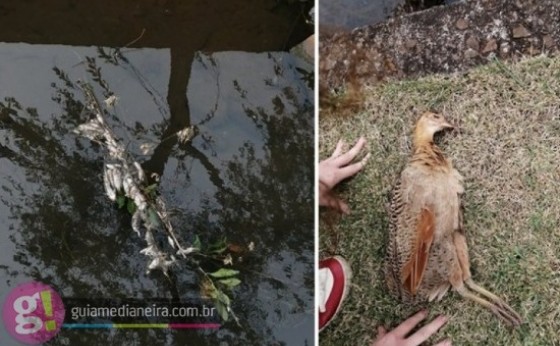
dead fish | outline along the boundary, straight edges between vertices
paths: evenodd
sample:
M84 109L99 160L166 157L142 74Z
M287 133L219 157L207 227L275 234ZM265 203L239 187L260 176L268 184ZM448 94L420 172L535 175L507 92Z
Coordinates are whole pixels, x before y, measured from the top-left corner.
M145 143L141 145L140 144L140 148L142 152L144 155L148 155L153 151L156 146L155 144L151 143Z
M104 124L105 122L103 117L100 113L96 113L96 117L98 122L100 123L98 124Z
M79 135L92 139L102 135L104 130L103 129L101 125L97 120L98 119L94 119L86 123L80 125L76 128L75 128L73 132Z
M146 200L144 196L136 186L134 186L131 190L131 192L134 192L132 196L135 203L139 210L143 211L146 210L148 205Z
M140 253L141 254L152 257L157 255L157 251L155 251L155 246L151 245L141 250Z
M152 233L150 229L149 228L146 232L145 236L145 240L148 245L151 246L155 246L155 240Z
M113 186L116 191L121 191L123 188L123 177L121 172L120 169L115 169L111 170L111 175Z
M131 190L134 185L134 182L130 174L130 173L127 172L124 177L123 180L123 187L125 194L131 198L133 198L132 193L131 195Z
M116 192L113 187L111 183L109 175L108 170L105 170L103 175L104 185L105 191L108 197L111 201L115 201L116 199Z
M167 274L168 268L174 264L176 262L173 260L167 260L162 256L158 256L152 260L148 266L148 272L155 269L160 269L166 274Z
M175 243L172 237L170 236L168 236L167 239L168 239L168 243L169 243L171 247L175 249L176 247Z
M188 247L190 248L182 249L179 250L175 253L178 255L182 255L184 256L196 251L200 250L194 247Z
M146 180L146 176L144 171L139 163L135 161L134 164L137 170L139 182L140 181L142 182Z
M142 220L141 213L141 212L142 211L138 210L133 214L132 218L131 223L133 229L137 234L140 238L141 234L140 229Z

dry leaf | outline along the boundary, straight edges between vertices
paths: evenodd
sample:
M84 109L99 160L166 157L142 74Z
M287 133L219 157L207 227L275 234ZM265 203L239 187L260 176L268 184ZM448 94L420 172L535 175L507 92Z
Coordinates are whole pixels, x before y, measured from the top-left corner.
M180 143L183 144L184 144L190 140L194 135L194 128L192 127L185 127L184 129L180 131L176 134Z
M110 108L115 106L114 105L117 103L118 100L118 97L114 95L110 95L107 99L104 100L105 105Z
M233 259L231 255L232 254L228 254L223 260L224 265L233 265Z

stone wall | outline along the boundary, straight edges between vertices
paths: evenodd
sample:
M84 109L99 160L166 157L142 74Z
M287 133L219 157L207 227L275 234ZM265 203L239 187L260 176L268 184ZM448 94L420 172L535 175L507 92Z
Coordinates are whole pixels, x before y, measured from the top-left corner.
M356 86L372 84L392 78L402 78L433 73L446 73L462 71L479 64L483 64L495 58L504 59L515 59L525 55L533 56L543 53L553 53L558 50L560 39L560 0L472 0L445 6L438 6L424 11L393 18L381 24L358 28L349 33L338 33L320 38L319 53L319 68L321 88L331 90L338 90L350 83Z

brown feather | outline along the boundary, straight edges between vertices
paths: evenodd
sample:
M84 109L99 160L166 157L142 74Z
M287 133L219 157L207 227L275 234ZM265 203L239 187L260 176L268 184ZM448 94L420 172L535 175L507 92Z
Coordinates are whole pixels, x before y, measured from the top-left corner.
M417 143L417 146L411 159L410 160L410 164L417 164L424 165L435 171L445 171L451 169L449 162L445 157L439 148L432 142L426 143Z
M435 219L433 212L428 209L423 209L419 218L417 226L417 237L415 246L410 259L403 267L401 281L406 289L411 293L415 295L420 284L428 262L428 255L434 237Z

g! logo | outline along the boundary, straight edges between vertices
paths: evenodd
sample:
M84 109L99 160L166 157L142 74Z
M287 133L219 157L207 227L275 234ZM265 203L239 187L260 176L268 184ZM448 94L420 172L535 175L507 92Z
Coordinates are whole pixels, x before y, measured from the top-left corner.
M3 316L4 324L7 330L13 338L21 342L32 345L43 343L53 338L59 331L64 320L64 308L61 297L49 286L38 282L30 282L18 286L12 290L5 300L3 308Z

